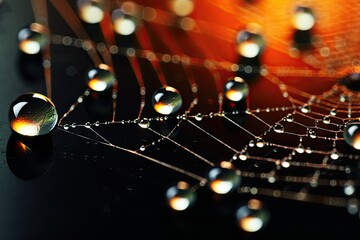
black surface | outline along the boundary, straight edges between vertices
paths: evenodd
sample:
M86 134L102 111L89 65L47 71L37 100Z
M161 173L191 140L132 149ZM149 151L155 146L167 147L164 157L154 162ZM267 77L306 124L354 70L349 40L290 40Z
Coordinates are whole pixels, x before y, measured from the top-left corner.
M252 196L233 193L226 196L215 196L206 187L199 190L197 200L194 206L186 212L174 212L167 207L164 195L167 186L185 177L138 157L56 130L52 136L53 150L30 155L31 162L26 165L19 163L24 156L19 156L16 147L16 138L11 134L7 120L8 107L13 99L26 91L37 91L45 94L45 85L43 81L33 81L27 77L38 74L38 70L30 67L34 72L23 74L26 69L23 64L34 64L37 60L26 61L17 50L16 35L19 29L34 20L29 1L17 0L5 0L0 6L0 173L0 240L37 239L138 239L142 238L163 239L311 239L318 235L320 239L358 239L359 216L347 214L347 209L279 199L262 197L271 212L271 221L265 228L257 233L251 234L244 232L237 227L234 214L237 207ZM91 64L87 54L78 49L54 46L52 50L53 62L53 99L61 116L83 91L86 84L82 81L84 74ZM118 72L120 76L120 85L123 90L119 96L119 119L135 119L138 109L139 101L137 84L127 62L119 57L115 57ZM129 148L135 148L156 138L152 135L144 132L135 125L100 128L100 132L115 144ZM215 162L224 157L229 158L229 152L198 134L195 152L202 153ZM100 116L93 113L94 108L102 108L102 101L90 101L84 104L66 121L82 123L95 120L102 120ZM157 144L158 148L146 151L147 155L156 156L165 161L177 163L172 157L175 153L177 158L194 159L186 153L180 151L168 142ZM237 135L230 135L237 130L220 122L214 131L222 134L226 141L231 141L236 148L242 146L248 139L238 140ZM183 163L183 166L202 176L208 170L207 166L196 161ZM183 127L176 137L180 143L189 144L188 139L194 135L194 129ZM50 8L54 21L50 23L57 27L56 31L68 33L69 31L56 14L54 10ZM188 86L178 81L184 73L180 70L171 81L183 92L188 92ZM209 104L201 105L197 108L203 112L216 111L216 106ZM207 93L200 92L205 98L212 96L214 101L217 92L213 89L209 89ZM171 121L158 127L162 131L166 131L166 124L172 125ZM149 93L160 86L147 85ZM156 77L155 73L149 70L147 77ZM155 114L148 108L144 114ZM143 60L144 68L149 68L149 64ZM190 99L186 97L184 106L188 105ZM133 81L124 81L127 75ZM43 156L48 157L44 162ZM105 100L104 107L108 106Z

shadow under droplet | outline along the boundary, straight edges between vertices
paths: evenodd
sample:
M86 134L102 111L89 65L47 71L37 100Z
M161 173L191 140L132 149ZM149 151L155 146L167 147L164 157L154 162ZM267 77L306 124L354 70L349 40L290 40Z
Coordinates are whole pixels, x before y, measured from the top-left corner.
M54 149L53 142L50 136L48 137L38 138L32 139L22 138L16 134L12 134L9 139L7 144L6 155L7 159L7 163L10 169L14 175L21 179L28 180L36 178L41 176L45 174L51 167L54 161L54 155L53 157Z

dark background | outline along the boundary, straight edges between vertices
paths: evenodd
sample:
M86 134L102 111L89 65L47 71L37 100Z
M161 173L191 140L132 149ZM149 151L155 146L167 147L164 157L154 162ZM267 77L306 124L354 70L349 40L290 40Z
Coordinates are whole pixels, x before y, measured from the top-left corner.
M359 216L348 214L345 208L330 207L317 204L256 196L265 202L271 213L271 222L259 232L251 234L244 232L238 228L234 214L238 206L252 196L234 193L226 196L213 195L206 187L200 189L194 206L184 212L175 212L166 206L165 193L167 187L179 180L191 180L181 175L138 157L56 130L47 145L41 145L39 152L24 154L17 150L17 138L12 135L7 120L8 107L16 97L25 92L34 91L46 94L44 81L34 80L34 76L41 76L42 69L38 58L29 58L20 54L17 48L17 31L34 20L30 1L14 0L5 0L0 6L0 181L0 240L36 239L119 239L144 237L158 239L276 239L304 239L318 236L322 239L358 239ZM78 49L53 46L52 51L53 100L61 116L84 90L83 76L91 64L87 54ZM121 89L119 94L118 119L135 119L138 110L139 100L137 84L126 60L120 57L114 58L119 76ZM133 149L156 138L132 124L124 126L115 125L98 129L102 134L118 145ZM194 130L188 126L183 126L175 139L184 144L193 143L197 152L203 154L213 161L225 160L230 158L229 152L201 135L194 137ZM145 153L171 163L174 153L179 158L195 159L167 142L163 142L155 149L149 149ZM212 127L216 126L215 132L221 133L225 140L240 148L249 138L240 139L234 134L235 130L218 120L203 125ZM102 119L93 112L94 102L89 101L80 107L67 121L80 123ZM207 86L208 90L200 96L208 104L200 104L197 110L202 112L217 111L211 100L216 101L216 89ZM72 34L53 8L49 7L51 19L50 24L56 33ZM203 176L208 167L196 161L182 162L181 166ZM175 66L168 66L167 71L179 72L170 81L184 92L188 91L188 86L180 82L183 71ZM149 79L157 77L151 70L150 64L143 60L143 68ZM161 85L156 81L149 81L147 88L150 93ZM253 85L253 93L259 93L265 83L258 82ZM277 98L272 96L273 102L266 102L267 105L279 105ZM144 115L153 116L154 112L147 107ZM96 137L79 128L79 133L95 138ZM171 120L169 125L153 126L159 130L171 126ZM189 102L189 96L185 95L185 107ZM29 165L19 162L27 160ZM258 98L253 97L255 106ZM34 163L37 167L33 171Z

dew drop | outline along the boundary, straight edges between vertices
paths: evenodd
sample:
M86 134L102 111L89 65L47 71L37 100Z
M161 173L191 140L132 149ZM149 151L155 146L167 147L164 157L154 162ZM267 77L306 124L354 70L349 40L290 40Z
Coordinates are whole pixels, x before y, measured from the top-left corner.
M278 133L284 133L284 126L282 124L278 123L276 123L274 127L274 131Z

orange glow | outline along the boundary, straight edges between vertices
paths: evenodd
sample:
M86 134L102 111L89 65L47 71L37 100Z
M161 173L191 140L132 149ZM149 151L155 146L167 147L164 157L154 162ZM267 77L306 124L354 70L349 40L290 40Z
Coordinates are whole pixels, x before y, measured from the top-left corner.
M190 204L190 203L189 199L180 197L174 197L170 199L169 202L170 207L178 211L182 211L188 208Z
M353 142L353 147L358 150L360 150L360 134L358 133L356 134L355 134Z
M248 232L255 232L261 229L263 225L263 221L260 218L254 217L249 216L244 218L239 221L239 224L242 229Z
M192 13L194 9L194 4L192 0L171 0L170 5L170 9L177 15L183 17L188 15Z
M88 83L89 88L90 88L95 91L103 91L105 90L107 86L106 82L100 80L96 78L91 79Z
M41 47L39 43L33 40L27 39L26 39L19 42L19 49L23 52L29 54L36 54L40 52Z
M11 128L16 132L22 135L27 136L35 136L39 135L40 127L38 124L34 124L34 123L19 119L15 119L15 120L11 122Z
M154 105L154 109L158 112L164 115L168 115L172 113L174 108L172 105L170 105L164 104L159 102Z
M229 181L228 181L218 180L218 179L211 182L210 183L210 188L215 192L219 194L225 194L229 192L230 192L233 187L233 184Z

